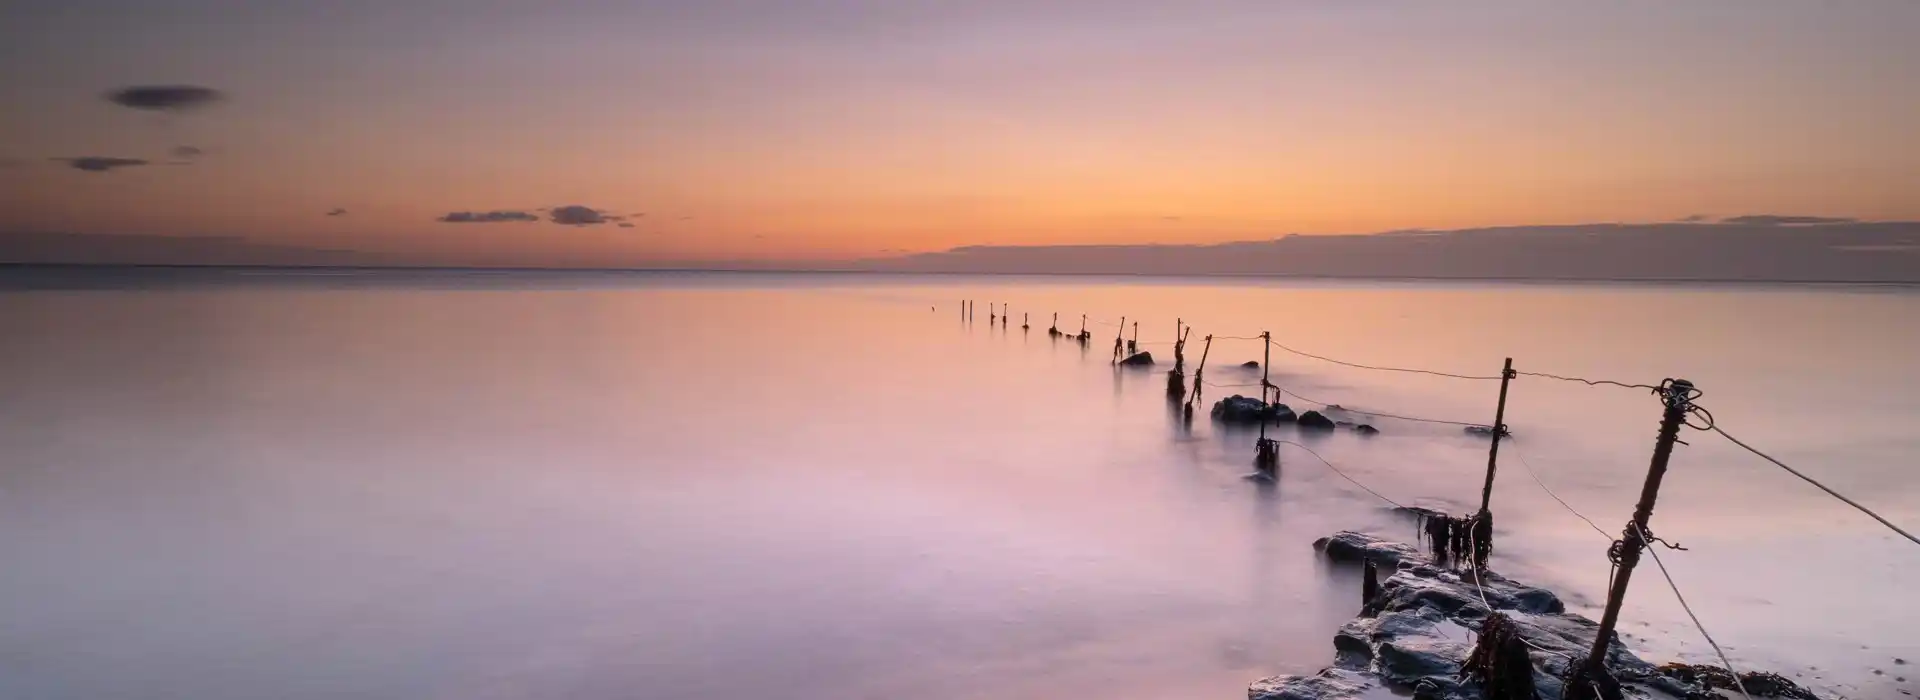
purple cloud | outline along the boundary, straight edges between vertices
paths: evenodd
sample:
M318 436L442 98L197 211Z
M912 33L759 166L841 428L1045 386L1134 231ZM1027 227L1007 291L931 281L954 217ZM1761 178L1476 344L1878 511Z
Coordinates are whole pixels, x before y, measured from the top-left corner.
M472 212L467 211L451 212L438 218L437 221L444 223L491 223L514 222L530 222L537 221L538 217L523 211L504 210L500 211Z
M150 164L148 160L126 158L93 156L81 156L83 157L60 158L50 159L56 162L63 162L76 169L88 172L108 172L117 168L142 166Z

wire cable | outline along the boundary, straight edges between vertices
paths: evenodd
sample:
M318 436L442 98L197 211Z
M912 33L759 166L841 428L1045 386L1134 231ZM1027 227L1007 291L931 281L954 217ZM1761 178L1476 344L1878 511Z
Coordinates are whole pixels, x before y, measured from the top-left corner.
M1626 388L1656 390L1660 387L1643 384L1632 384L1611 380L1591 380L1583 378L1562 376L1545 373L1515 371L1515 375L1552 379L1562 381L1583 383L1590 386L1611 385Z
M1366 365L1344 361L1300 351L1269 339L1267 342L1278 348L1290 353L1339 365L1361 369L1422 374L1451 378L1469 380L1501 380L1500 376L1482 376L1457 374L1421 369Z
M1357 408L1352 408L1337 404L1323 402L1276 386L1276 390L1284 394L1292 396L1308 403L1316 404L1324 408L1333 408L1352 413L1414 422L1473 427L1484 427L1483 423L1476 423L1420 418Z
M1724 429L1710 423L1708 429L1718 433L1733 443L1766 460L1873 518L1878 522L1916 544L1920 544L1920 539L1868 508L1828 487L1773 457L1745 443L1728 433Z
M1583 521L1604 538L1612 540L1612 536L1557 495L1551 488L1547 487L1516 444L1513 449L1513 453L1527 471L1534 482L1538 485L1552 498L1561 505L1569 512Z
M1291 445L1304 451L1313 456L1341 477L1382 500L1399 508L1405 509L1405 506L1377 492L1351 477L1313 450L1297 442L1282 440L1275 440L1276 443Z
M1693 611L1658 555L1657 548L1651 545L1651 539L1637 522L1630 521L1643 542L1645 551L1652 555L1655 561L1683 609L1688 615L1698 630L1714 650L1736 685L1743 698L1752 700L1738 674L1720 646L1713 638Z
M1216 335L1211 337L1215 340L1265 340L1260 336L1252 336L1248 337L1238 336L1224 336Z

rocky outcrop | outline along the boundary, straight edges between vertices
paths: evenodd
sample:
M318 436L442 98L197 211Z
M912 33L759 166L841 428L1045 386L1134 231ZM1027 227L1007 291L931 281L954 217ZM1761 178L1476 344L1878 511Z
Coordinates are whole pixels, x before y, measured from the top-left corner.
M1235 395L1216 402L1211 413L1213 419L1225 423L1254 425L1263 421L1288 422L1295 420L1295 413L1285 404L1267 404L1257 399Z
M1127 367L1146 367L1154 365L1154 359L1150 352L1142 352L1128 356L1120 361L1119 365Z
M1334 430L1337 426L1335 422L1317 411L1309 410L1298 416L1297 423L1302 429L1325 430Z
M1378 566L1398 570L1380 584L1380 593L1364 604L1360 615L1336 632L1334 665L1314 675L1269 677L1251 683L1248 692L1249 700L1370 700L1411 694L1413 698L1435 700L1485 700L1477 681L1463 679L1460 671L1473 652L1481 628L1495 611L1504 622L1502 629L1524 641L1532 670L1532 685L1543 700L1559 700L1572 665L1587 658L1599 626L1586 618L1565 612L1565 606L1552 591L1530 586L1494 573L1451 569L1435 564L1412 546L1344 530L1313 543L1332 560L1342 562L1372 561ZM1712 688L1730 679L1719 669L1674 665L1659 669L1630 652L1616 638L1609 643L1607 665L1634 698L1718 699ZM1817 700L1815 696L1775 675L1754 673L1748 691L1762 698L1755 686L1765 687L1768 697Z

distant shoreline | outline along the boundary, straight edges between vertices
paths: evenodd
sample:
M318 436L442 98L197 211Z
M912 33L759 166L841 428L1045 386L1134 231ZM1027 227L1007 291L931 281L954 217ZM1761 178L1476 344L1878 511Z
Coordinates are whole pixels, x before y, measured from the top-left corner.
M517 274L570 275L728 274L743 275L794 275L886 277L1111 278L1182 281L1289 281L1551 284L1848 287L1920 288L1920 282L1901 280L1831 280L1632 277L1464 276L1388 276L1242 272L1158 273L1104 272L899 271L895 270L718 267L654 268L583 267L519 267L360 265L252 265L26 263L0 262L0 279L20 274L73 272L84 273L130 272L187 273L249 272L298 276L343 276L393 274L513 275ZM316 275L331 272L339 275Z

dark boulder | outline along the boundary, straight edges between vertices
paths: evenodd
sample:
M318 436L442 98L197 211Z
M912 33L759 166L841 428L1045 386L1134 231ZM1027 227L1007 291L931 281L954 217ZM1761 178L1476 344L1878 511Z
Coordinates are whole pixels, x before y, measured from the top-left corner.
M1599 626L1585 617L1564 612L1564 605L1552 592L1523 584L1493 572L1472 573L1435 564L1408 545L1354 532L1340 532L1314 543L1336 561L1372 560L1399 570L1380 584L1381 592L1335 634L1335 665L1313 676L1279 676L1258 681L1249 686L1250 700L1352 700L1395 697L1431 698L1437 700L1479 700L1486 697L1479 681L1459 673L1481 631L1494 619L1529 648L1525 658L1531 669L1531 683L1543 700L1561 698L1564 678L1592 646ZM1606 664L1633 697L1718 698L1733 687L1731 675L1716 667L1675 665L1658 668L1641 659L1616 639L1608 645ZM1810 700L1815 697L1778 675L1755 671L1739 676L1755 696Z
M1354 432L1364 436L1370 436L1379 434L1380 430L1368 424L1360 424L1353 427Z
M1293 411L1284 404L1266 404L1257 399L1235 395L1214 403L1211 415L1214 419L1225 423L1244 424L1257 424L1264 421L1288 422L1296 419Z
M1140 352L1140 353L1128 356L1119 362L1120 366L1133 367L1141 367L1152 366L1155 362L1150 352Z
M1325 553L1331 560L1357 563L1370 558L1380 566L1397 568L1401 562L1421 562L1425 560L1412 546L1350 531L1343 531L1314 542L1312 546Z
M1327 430L1332 430L1337 427L1334 421L1316 411L1310 410L1298 415L1297 422L1302 429Z
M1250 369L1257 369L1260 367L1260 363L1257 361L1251 361L1251 360L1241 364L1240 367Z

